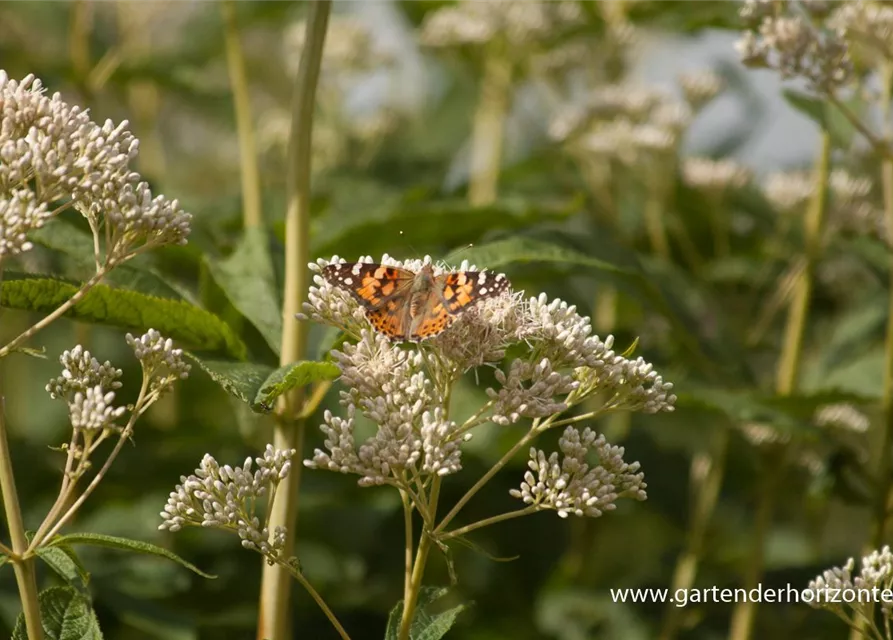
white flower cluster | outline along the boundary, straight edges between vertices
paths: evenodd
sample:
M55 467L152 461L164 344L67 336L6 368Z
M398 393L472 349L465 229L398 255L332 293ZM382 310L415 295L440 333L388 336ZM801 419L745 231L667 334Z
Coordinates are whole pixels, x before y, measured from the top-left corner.
M593 91L580 102L563 107L550 122L549 134L552 139L568 146L571 150L630 166L660 158L676 147L693 117L693 107L676 99L671 95L655 88L621 84L603 86Z
M882 613L887 619L893 619L893 603L880 599L857 597L852 601L844 601L839 595L845 590L855 591L866 590L870 593L874 589L883 590L893 588L893 553L887 545L880 550L876 550L861 559L861 569L859 574L854 577L852 573L855 567L854 559L850 558L845 565L827 570L810 582L807 588L815 594L809 603L812 607L830 610L846 620L850 620L845 609L850 608L855 613L854 618L863 617L873 621L875 603L880 600Z
M256 514L258 500L266 495L274 496L277 485L288 476L295 450L278 450L267 444L263 457L252 458L247 457L242 467L221 466L211 455L206 454L192 476L182 476L160 515L163 520L158 529L176 532L186 526L201 526L235 531L241 540L243 547L258 551L268 558L278 559L285 543L286 530L278 526L272 533Z
M736 46L743 62L749 66L770 68L779 72L783 78L803 78L816 92L832 92L852 81L853 68L843 30L839 28L833 30L832 25L815 24L812 19L824 17L821 11L812 12L811 17L796 13L792 3L776 3L771 0L746 0L740 12L748 27Z
M869 235L885 240L886 234L882 211L875 202L872 192L872 181L866 178L854 175L843 169L838 168L831 171L828 182L828 189L830 196L827 215L830 223L836 229L860 235ZM788 171L769 174L763 187L764 196L782 213L803 213L805 207L816 192L816 175L803 171Z
M612 351L613 336L604 340L592 334L591 322L562 300L549 301L545 295L523 301L518 294L507 292L481 302L462 313L446 331L413 349L402 348L371 329L359 304L348 293L317 274L302 316L333 325L358 338L358 342L333 353L342 373L341 405L347 410L344 418L327 412L321 429L325 436L324 449L317 449L307 466L360 475L360 485L401 483L406 473L446 475L460 470L460 444L471 435L469 429L486 421L506 426L523 418L550 417L594 394L603 399L607 408L649 412L672 411L675 400L671 387L644 360L627 358ZM485 390L490 400L472 421L459 426L447 418L449 389L464 372L480 365L502 363L509 347L521 351L504 369L497 368L494 375L499 386ZM358 447L355 434L358 412L376 424L377 431ZM431 260L399 262L385 255L379 263L416 271ZM314 271L341 260L337 257L310 265ZM462 269L474 270L474 266L463 264ZM377 262L366 256L360 262ZM435 276L444 270L435 266Z
M751 178L751 170L730 159L716 159L700 157L689 157L684 160L682 168L683 180L690 186L713 194L722 195L727 189L740 189L747 185Z
M626 464L623 460L624 448L609 445L604 437L587 428L582 432L569 426L558 441L562 456L555 452L548 456L542 451L531 447L528 465L530 470L526 472L520 489L511 489L510 494L528 504L543 509L553 509L564 519L569 515L599 517L604 511L616 509L615 501L621 496L641 500L646 500L644 474L639 471L639 463ZM601 464L589 467L586 457L591 448L597 452Z
M712 70L702 70L679 75L678 81L687 102L695 110L701 109L723 91L725 83L722 77Z
M126 407L116 407L112 404L115 398L115 393L111 391L105 392L102 386L98 385L83 392L76 392L72 400L69 404L69 418L73 429L89 432L101 432L108 429L118 429L114 422L126 412Z
M79 344L70 350L64 351L59 359L63 367L62 374L47 385L46 389L52 398L69 397L78 392L82 393L98 385L104 389L113 390L122 387L119 379L122 375L121 369L117 369L108 361L101 363Z
M345 15L334 15L330 18L327 30L322 62L326 70L322 76L339 71L371 69L389 60L374 45L369 27L357 18ZM307 27L306 20L301 20L290 25L284 32L284 58L292 73L296 71L305 46Z
M834 428L857 433L864 433L868 431L870 424L868 417L854 406L848 403L835 403L837 404L824 405L817 410L814 418L817 425L821 427Z
M173 348L173 341L169 338L165 339L157 330L151 329L137 339L130 334L126 334L126 340L133 350L136 357L140 362L146 375L151 378L150 390L162 391L170 387L176 379L187 379L191 367L183 361L183 349Z
M357 345L346 345L343 352L332 352L342 372L342 381L347 390L341 392L341 404L346 408L347 416L345 420L326 411L321 429L326 436L325 445L328 452L316 449L312 460L305 461L306 466L361 475L360 484L364 486L386 483L406 472L420 472L445 475L461 469L459 445L451 440L457 424L445 419L442 409L436 405L440 399L434 386L425 374L425 359L419 351L402 349L392 343L384 336L365 329ZM355 438L355 414L358 409L378 426L376 432L358 447Z
M128 407L114 407L115 390L120 388L122 372L108 361L101 363L79 344L61 355L59 360L63 367L62 374L48 383L45 388L53 399L64 399L68 404L71 424L75 431L97 432L116 428L115 421L127 412ZM156 331L152 329L137 339L127 333L126 338L143 366L144 374L148 380L147 390L156 394L143 400L148 404L154 401L160 393L170 387L175 380L187 377L189 366L182 362L182 350L172 348L172 341L164 338ZM135 412L144 411L144 407L129 407Z
M126 121L116 126L110 120L100 126L91 121L86 110L66 104L58 93L48 98L39 80L30 74L19 82L9 78L5 71L0 70L0 258L29 250L31 245L26 238L27 232L40 227L61 208L55 204L62 199L73 205L97 228L102 224L108 225L110 244L105 250L114 258L121 259L140 245L183 244L189 232L191 216L180 209L176 201L168 201L162 196L153 197L149 188L128 166L138 153L138 142L126 128Z
M546 1L528 0L521 2L514 0L490 0L483 2L472 0L461 0L454 5L445 6L427 14L422 24L420 37L423 44L434 47L454 47L466 45L475 46L485 44L497 38L503 38L511 45L526 45L522 51L528 51L531 41L551 36L582 18L580 3L569 0Z
M893 61L893 8L887 2L868 2L864 0L852 0L841 4L832 14L828 22L831 27L844 34L856 61L864 61L869 66L875 66L878 62Z
M37 201L34 193L26 189L15 188L10 190L6 197L0 197L0 259L7 255L14 255L28 251L34 247L27 237L27 233L32 230L41 228L52 215L46 203Z

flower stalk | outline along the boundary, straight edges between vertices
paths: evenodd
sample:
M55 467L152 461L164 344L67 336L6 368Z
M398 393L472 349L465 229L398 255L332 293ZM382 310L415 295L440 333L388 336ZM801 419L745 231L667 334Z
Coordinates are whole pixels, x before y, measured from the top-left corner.
M262 227L263 221L261 203L261 189L250 96L244 56L239 33L235 3L231 0L224 0L221 5L224 23L227 63L233 99L240 153L240 169L242 193L243 225L245 229Z
M321 0L308 4L308 12L305 43L295 81L288 157L286 229L285 233L286 263L283 302L283 331L280 363L284 366L303 357L306 341L306 324L295 321L295 316L301 309L310 282L306 266L309 255L309 228L311 185L311 149L313 118L323 50L331 8L331 0ZM265 564L263 568L257 635L257 639L289 637L291 577L281 566ZM284 394L278 401L275 413L274 446L278 449L302 450L306 420L299 419L305 392L299 388ZM292 556L299 500L300 470L298 466L279 489L280 497L273 506L270 527L281 527L286 530L285 553Z
M827 131L823 131L820 140L820 150L816 165L815 189L804 222L804 246L806 263L794 287L793 297L788 313L776 378L776 392L782 396L792 395L797 388L810 302L812 293L815 265L821 253L830 171L831 137ZM762 578L764 566L765 540L769 532L777 489L785 470L787 446L783 444L776 447L764 459L764 478L762 490L758 496L753 537L743 587L748 590L756 588ZM738 602L733 612L729 639L734 640L748 640L751 636L758 603L751 601Z
M12 551L10 558L14 568L19 595L22 603L27 635L30 640L42 640L44 636L39 610L37 584L34 563L34 559L25 557L28 545L14 477L5 416L5 399L0 395L0 491L2 495L7 526L10 534Z
M510 104L512 81L512 63L501 43L495 42L485 49L484 71L480 86L480 95L474 115L469 184L469 201L472 206L485 206L491 204L496 200L503 153L505 126Z

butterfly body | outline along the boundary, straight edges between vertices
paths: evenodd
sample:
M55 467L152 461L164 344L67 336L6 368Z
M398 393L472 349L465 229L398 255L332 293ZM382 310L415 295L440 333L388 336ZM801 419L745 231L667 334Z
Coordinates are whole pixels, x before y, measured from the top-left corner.
M479 300L499 295L511 285L504 275L485 272L461 271L435 274L433 266L426 263L417 273L403 268L373 263L342 263L327 265L323 270L323 276L332 283L348 291L363 306L367 317L376 330L397 341L420 341L437 335L446 329L459 314Z

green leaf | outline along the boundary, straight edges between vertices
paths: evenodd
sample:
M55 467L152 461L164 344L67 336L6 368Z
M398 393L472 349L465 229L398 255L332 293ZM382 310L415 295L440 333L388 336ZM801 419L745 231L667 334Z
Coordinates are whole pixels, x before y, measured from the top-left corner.
M374 251L376 245L369 243L380 238L391 244L402 234L416 245L456 245L476 239L493 230L514 230L551 219L563 219L580 209L580 202L575 199L556 203L530 202L526 200L506 200L482 207L471 207L464 201L451 201L432 204L417 203L403 208L360 216L337 216L325 220L325 224L314 236L313 255L328 257L337 253L342 255Z
M193 349L222 352L239 359L246 356L246 347L227 324L214 314L184 301L167 299L127 290L116 289L100 284L92 288L64 316L90 323L103 324L141 332L151 328ZM25 274L5 274L0 290L0 306L46 313L52 312L79 290L79 285L49 276Z
M37 549L36 553L48 566L67 582L73 586L88 586L90 575L72 548L66 544L47 547L41 547Z
M796 394L785 396L749 391L738 391L689 385L678 393L676 405L679 410L691 409L715 411L726 416L730 422L738 424L752 422L760 423L785 436L800 438L807 441L814 441L826 433L813 423L812 419L817 409L824 405L838 403L866 404L874 400L867 396L837 391L826 391L809 394Z
M253 407L270 407L275 399L294 388L304 386L313 382L336 379L340 374L340 369L332 362L299 361L285 366L273 372L262 385L254 399Z
M839 109L825 100L807 95L791 89L784 89L783 95L787 102L794 108L813 120L819 128L829 133L834 146L845 149L850 146L855 130L851 123L841 113Z
M149 256L138 256L112 270L106 277L107 281L117 286L156 296L177 299L183 299L195 304L195 296L184 287L168 281L159 271L149 264ZM92 235L65 220L57 218L50 224L29 233L29 238L41 245L70 257L78 266L92 270L95 266Z
M611 279L631 287L641 300L666 317L677 331L679 338L687 344L692 353L703 357L703 352L697 340L691 333L689 327L691 323L682 320L678 311L670 304L664 291L655 285L651 278L642 269L635 266L620 266L582 253L571 248L531 238L517 237L452 252L444 261L456 264L460 259L465 259L481 268L491 269L514 263L546 262L591 267Z
M103 636L100 630L98 621L89 600L82 594L70 587L51 587L41 592L38 596L39 609L44 636L47 640L101 640ZM11 640L28 640L25 623L24 614L19 614Z
M55 537L47 546L52 547L57 547L61 545L70 545L83 544L136 552L138 553L158 556L171 560L197 574L206 578L215 579L215 575L207 574L169 550L150 543L110 535L87 533L74 533Z
M208 259L210 273L235 308L256 327L273 351L278 354L281 348L282 321L280 303L272 261L269 250L269 241L266 231L262 229L247 229L237 245L235 251L225 260Z
M330 362L300 361L277 369L261 364L202 359L192 354L187 354L226 391L249 406L256 412L268 412L276 398L291 389L318 381L336 379L341 372L336 365Z
M451 629L460 613L469 607L465 603L442 612L433 614L429 611L429 607L436 601L448 593L449 589L443 588L423 587L420 591L410 628L410 640L440 640ZM403 613L404 602L401 600L390 613L386 629L385 640L398 640L400 624Z
M212 360L201 358L191 353L186 353L189 357L228 393L245 403L251 405L263 384L275 370L273 367L254 363L219 360Z

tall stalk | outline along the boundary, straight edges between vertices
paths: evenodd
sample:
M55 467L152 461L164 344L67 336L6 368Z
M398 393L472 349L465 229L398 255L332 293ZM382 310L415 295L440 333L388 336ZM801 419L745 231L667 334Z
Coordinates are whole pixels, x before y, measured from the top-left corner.
M305 43L295 81L287 167L286 262L283 304L283 330L280 362L283 366L300 359L305 351L307 325L296 321L295 316L301 310L309 284L309 228L311 181L311 151L313 116L324 43L331 9L331 0L318 0L307 5L307 28ZM262 579L257 638L277 640L292 637L289 632L291 576L286 569L264 563ZM302 456L305 421L299 417L304 397L303 389L297 388L279 397L275 413L274 447L278 449L296 449L298 457ZM287 529L288 535L283 552L287 556L293 555L302 464L295 464L287 479L280 486L269 524L270 531L281 525Z
M240 40L234 0L224 0L221 6L224 22L227 62L233 100L239 144L243 223L244 229L260 228L263 223L261 205L261 189L249 90L242 45Z
M672 581L672 592L691 589L694 583L702 554L705 537L712 516L714 512L725 471L725 465L730 437L730 431L724 427L716 434L711 450L698 452L692 460L690 471L691 497L692 507L687 532L686 547L677 560ZM682 610L671 602L664 615L659 640L670 640L676 637L680 625Z
M498 183L503 151L505 122L509 111L512 81L512 65L503 44L495 42L485 50L484 71L480 86L480 95L474 115L468 196L470 204L474 206L484 206L493 203L497 196Z
M43 629L40 618L34 556L26 559L22 557L29 548L15 484L8 436L5 419L5 401L0 395L0 491L2 495L6 521L10 536L12 549L15 557L11 558L23 611L28 640L43 640Z
M888 303L888 319L885 344L885 363L882 402L884 421L884 429L877 470L878 490L873 518L869 549L877 549L883 544L889 521L891 494L893 487L893 256L889 264ZM881 180L887 241L889 246L893 246L893 158L886 154L881 163ZM890 122L890 101L893 96L893 69L887 68L882 73L884 84L882 99L882 120L886 126L885 137L889 139L893 138Z
M831 141L828 133L823 131L820 143L820 151L816 166L815 190L804 221L804 236L806 264L795 286L783 337L782 350L777 369L776 392L784 397L791 394L797 389L814 276L814 267L820 253L826 206L830 167ZM770 529L776 495L784 470L787 447L782 445L763 457L765 476L758 496L753 536L743 585L748 591L757 587L763 577L765 544ZM733 614L729 636L730 640L748 640L751 636L758 603L747 599L736 604Z

